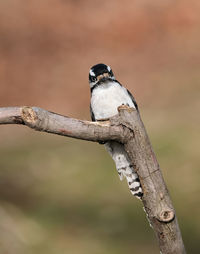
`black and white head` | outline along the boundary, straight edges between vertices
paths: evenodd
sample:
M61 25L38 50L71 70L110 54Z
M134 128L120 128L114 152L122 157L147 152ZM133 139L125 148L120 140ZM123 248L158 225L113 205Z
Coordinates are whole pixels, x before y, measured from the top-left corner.
M107 65L101 63L101 64L94 65L90 70L89 73L89 78L90 88L92 88L96 85L101 83L102 82L110 81L115 80L115 78L113 74L112 69Z

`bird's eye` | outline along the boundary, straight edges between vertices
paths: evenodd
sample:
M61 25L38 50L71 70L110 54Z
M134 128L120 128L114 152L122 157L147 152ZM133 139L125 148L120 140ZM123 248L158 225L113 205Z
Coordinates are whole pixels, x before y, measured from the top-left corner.
M90 74L90 78L91 82L95 82L97 80L96 76L91 76Z

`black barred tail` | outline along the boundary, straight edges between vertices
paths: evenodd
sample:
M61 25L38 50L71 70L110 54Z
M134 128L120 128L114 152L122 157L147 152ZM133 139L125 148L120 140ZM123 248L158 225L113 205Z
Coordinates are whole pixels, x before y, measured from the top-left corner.
M106 149L112 157L116 165L116 167L121 181L125 177L128 183L129 188L132 194L140 199L142 198L143 194L139 178L137 174L134 170L132 165L131 164L127 154L124 148L123 144L113 141L109 141L105 143L105 147Z
M130 166L119 168L117 169L121 181L122 180L124 176L126 179L130 190L133 195L140 199L142 198L143 194L139 178L136 172L134 172L133 168L130 164Z

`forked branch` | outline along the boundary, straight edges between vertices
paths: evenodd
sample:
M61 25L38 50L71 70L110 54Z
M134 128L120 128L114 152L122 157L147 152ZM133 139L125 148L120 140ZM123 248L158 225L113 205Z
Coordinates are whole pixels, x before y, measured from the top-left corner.
M95 122L84 121L67 117L44 110L36 107L20 107L0 108L0 124L22 124L39 131L43 131L64 136L97 142L102 141L114 140L123 143L132 163L139 176L143 191L144 194L142 200L148 219L156 234L159 244L160 252L163 254L184 254L185 252L184 246L174 209L157 160L154 153L144 126L139 114L137 111L126 106L121 106L119 109L119 115L115 116L108 121L99 122Z

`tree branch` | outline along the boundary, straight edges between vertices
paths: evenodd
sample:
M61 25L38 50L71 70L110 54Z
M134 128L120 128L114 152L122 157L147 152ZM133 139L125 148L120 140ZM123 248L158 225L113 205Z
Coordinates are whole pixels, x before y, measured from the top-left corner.
M80 120L61 115L51 112L45 110L37 107L25 107L14 107L0 108L0 124L22 124L27 126L35 130L40 131L51 133L74 138L79 139L97 142L100 141L115 140L124 143L128 136L128 130L124 131L122 126L118 125L112 125L110 121L94 122Z
M0 124L23 124L36 130L75 138L92 141L101 141L114 140L123 143L132 163L139 176L144 194L142 199L147 217L156 234L159 244L161 254L182 254L186 253L184 247L178 223L173 206L158 163L139 113L139 112L126 106L119 106L119 115L115 116L108 121L100 122L92 122L79 120L63 116L35 107L18 107L0 108Z
M124 143L125 148L139 176L144 194L143 199L144 208L151 226L152 226L156 234L159 244L160 250L162 254L186 254L178 223L172 203L158 163L147 134L139 113L135 109L127 110L126 107L121 107L119 111L119 118L122 124L128 127L130 131L132 131L134 138L128 139L128 142Z

